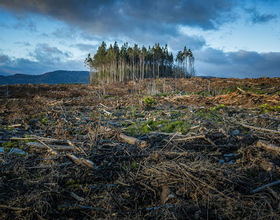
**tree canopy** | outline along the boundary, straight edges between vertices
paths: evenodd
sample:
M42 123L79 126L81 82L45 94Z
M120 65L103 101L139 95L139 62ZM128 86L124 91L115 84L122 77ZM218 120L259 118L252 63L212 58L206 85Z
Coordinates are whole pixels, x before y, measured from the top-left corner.
M161 47L158 42L154 46L146 48L145 46L140 47L135 43L133 47L125 43L119 48L117 42L107 48L107 44L103 41L94 55L88 54L88 56L85 60L85 65L90 68L90 83L97 83L101 81L108 83L142 79L146 78L167 77L188 77L193 76L195 72L194 67L194 57L191 50L186 48L185 46L183 51L179 51L174 61L173 54L168 51L168 46Z

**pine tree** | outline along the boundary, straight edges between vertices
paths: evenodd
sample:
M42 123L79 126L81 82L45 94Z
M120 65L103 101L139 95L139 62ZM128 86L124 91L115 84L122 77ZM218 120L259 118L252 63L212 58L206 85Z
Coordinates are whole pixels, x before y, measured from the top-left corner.
M176 65L174 65L174 58L172 53L169 53L167 44L162 48L158 42L151 48L149 45L148 49L144 46L140 49L137 44L132 47L125 43L119 48L117 41L107 49L105 42L102 42L93 58L89 53L85 61L85 65L90 68L90 83L106 82L106 83L127 81L128 80L137 80L146 78L167 77L188 77L193 76L195 72L194 67L194 57L192 51L184 47L183 51L178 51L176 58Z

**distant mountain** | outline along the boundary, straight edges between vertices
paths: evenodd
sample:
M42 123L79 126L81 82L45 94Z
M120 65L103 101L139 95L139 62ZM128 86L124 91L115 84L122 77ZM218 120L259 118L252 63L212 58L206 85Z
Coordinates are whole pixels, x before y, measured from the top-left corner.
M59 84L64 83L68 84L73 83L81 83L85 84L89 82L89 72L87 71L67 71L59 70L57 71L45 73L41 75L36 75L18 74L6 76L1 76L0 74L0 85L25 84Z
M0 76L9 76L11 74L4 73L0 73Z

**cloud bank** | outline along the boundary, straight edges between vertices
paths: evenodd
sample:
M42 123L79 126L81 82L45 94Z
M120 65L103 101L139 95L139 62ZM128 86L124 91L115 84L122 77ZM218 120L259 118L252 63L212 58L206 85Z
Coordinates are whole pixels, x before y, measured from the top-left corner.
M153 31L164 34L169 34L171 30L176 32L175 26L179 24L199 27L205 29L215 29L220 24L228 20L228 16L221 16L231 10L234 1L228 0L176 0L172 1L166 0L133 0L120 0L116 1L110 0L82 0L84 1L76 0L61 1L53 0L44 1L26 0L0 0L0 6L8 10L23 14L34 13L48 16L78 27L88 32L101 35L103 34L124 32L129 33L133 33L138 30L147 31Z
M236 52L224 52L220 50L209 48L205 50L199 51L196 52L197 58L197 72L203 75L207 76L230 77L245 78L249 76L254 78L259 77L266 76L271 77L280 76L279 62L280 58L280 52L258 53L259 52L241 50Z
M108 44L118 41L120 45L125 42L147 46L156 43L163 45L167 43L169 47L174 53L186 46L194 51L197 74L227 77L246 77L275 76L280 75L280 52L271 52L263 53L252 51L241 50L230 52L225 52L219 49L212 48L206 37L206 33L218 31L220 27L229 24L234 25L245 9L248 25L255 26L266 25L274 21L278 22L278 14L265 12L256 7L259 3L266 4L279 4L279 0L269 0L265 1L247 0L243 2L232 0L152 0L55 0L40 1L36 0L0 0L0 9L7 11L15 16L17 23L11 26L1 22L0 27L14 29L24 29L35 35L40 36L44 39L55 39L55 45L49 42L33 43L28 40L17 40L13 44L21 48L28 47L29 57L24 59L8 56L0 47L0 73L9 73L22 72L32 74L36 74L57 69L84 70L83 60L79 58L74 58L75 52L82 54L93 53L103 40ZM54 31L47 32L40 32L40 26L35 19L41 16L52 22L59 21L61 25ZM181 32L180 27L192 28L200 31L201 35L193 33L188 34ZM58 46L58 42L64 42L62 48ZM241 4L250 2L246 7ZM240 11L236 10L239 6Z

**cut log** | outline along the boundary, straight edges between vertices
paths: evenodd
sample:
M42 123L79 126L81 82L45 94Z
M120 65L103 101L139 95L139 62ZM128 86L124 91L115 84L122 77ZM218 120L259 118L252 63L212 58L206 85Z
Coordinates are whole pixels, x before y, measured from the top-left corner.
M60 145L49 145L48 147L45 145L41 143L35 142L30 142L26 143L26 146L36 148L49 150L50 147L52 151L75 151L75 149L74 148L70 146Z
M95 167L95 164L91 161L87 159L83 158L78 158L78 157L74 155L69 153L69 154L66 155L71 159L72 159L72 161L78 165L81 165L82 164L88 167L93 168Z
M279 147L275 145L270 143L270 142L262 140L260 140L257 142L257 146L260 147L261 147L267 150L277 152L279 155L280 151L280 147Z
M122 133L120 133L119 137L121 138L123 142L128 143L130 144L139 146L143 148L147 146L147 142L142 140L140 140L136 138L128 136Z
M37 139L36 140L40 142L41 144L42 145L46 147L48 152L54 155L57 155L57 152L53 150L50 146L46 144L41 140L39 140L41 139L35 136L31 136Z
M189 140L200 139L204 139L205 137L205 135L197 135L199 136L195 136L183 138L173 139L173 141L180 142L184 142Z
M241 92L245 94L247 94L247 92L238 87L236 88Z
M240 125L242 125L244 127L256 130L259 130L260 131L273 133L280 134L280 131L273 130L264 128L257 127L244 124L240 123Z
M80 147L78 147L75 145L69 140L67 140L67 142L70 146L76 150L76 151L81 152L85 155L87 155L84 150Z
M122 142L127 143L134 145L135 145L139 146L143 148L147 146L148 145L146 141L140 140L136 138L129 136L126 135L122 133L119 133L119 138L120 138ZM106 133L111 135L115 135L116 133L113 129L102 126L100 126L99 131L101 133Z

